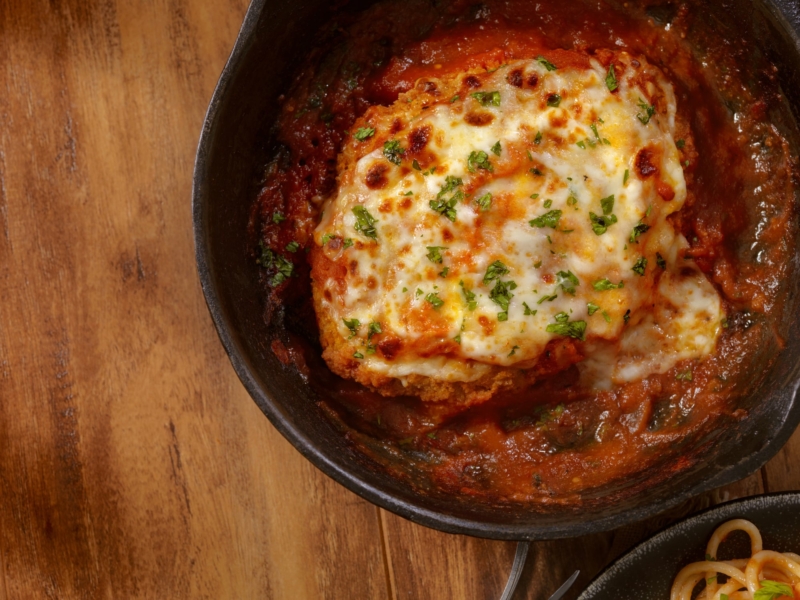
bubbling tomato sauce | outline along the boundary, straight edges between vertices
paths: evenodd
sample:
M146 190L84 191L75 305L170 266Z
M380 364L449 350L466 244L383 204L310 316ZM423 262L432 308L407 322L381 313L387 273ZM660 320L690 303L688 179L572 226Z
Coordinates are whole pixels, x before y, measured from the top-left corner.
M745 49L706 26L699 5L672 5L653 2L630 6L615 1L511 0L477 5L459 1L382 3L360 13L339 12L322 33L281 102L281 113L275 129L276 152L250 216L253 256L262 267L268 319L285 319L286 338L272 342L278 356L309 374L323 408L357 449L397 476L432 493L478 496L501 502L576 502L588 491L656 467L664 477L691 464L681 451L706 434L748 414L739 401L755 388L782 347L783 305L795 247L795 164L789 146L770 119L781 99L772 65L757 63ZM336 158L355 120L374 104L389 105L423 77L439 77L472 69L494 70L511 60L543 56L560 65L591 56L601 57L611 49L645 57L664 72L674 87L679 112L690 130L675 135L693 141L680 148L688 194L683 210L669 218L691 245L683 260L693 260L718 290L728 317L714 353L703 360L685 361L668 371L597 393L578 388L575 366L542 378L524 393L507 394L462 412L410 398L388 398L331 374L322 362L310 299L308 267L303 249L311 244L322 201L336 189Z

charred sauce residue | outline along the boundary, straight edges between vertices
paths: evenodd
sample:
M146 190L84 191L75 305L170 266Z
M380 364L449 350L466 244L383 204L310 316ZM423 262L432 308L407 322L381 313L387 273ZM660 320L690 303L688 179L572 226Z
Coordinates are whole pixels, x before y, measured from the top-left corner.
M298 363L318 392L322 406L359 450L411 484L439 492L504 501L578 501L581 492L655 468L662 478L690 465L687 453L708 430L742 414L736 402L756 385L782 345L779 333L786 317L782 309L796 234L794 218L794 163L786 141L766 118L777 91L771 66L762 65L705 26L702 11L685 6L674 12L656 2L624 14L615 3L512 0L469 6L461 2L411 2L379 4L358 15L341 14L321 36L283 101L277 133L279 146L251 215L254 260L258 258L267 296L267 318L284 318L305 341L295 348L272 344L287 363ZM337 155L356 118L372 104L390 104L419 79L481 68L490 71L513 59L536 57L562 47L597 54L610 47L645 56L664 71L673 83L679 108L692 130L675 133L695 142L678 144L689 193L683 209L671 219L691 244L683 259L695 261L719 291L729 317L713 356L608 391L588 393L575 387L575 367L542 379L523 394L498 399L456 415L446 406L426 405L412 398L385 398L329 373L319 358L304 247L310 244L321 200L335 189ZM638 177L659 177L644 149L634 162ZM514 86L537 86L514 71L508 75ZM371 187L381 187L385 175L377 169L368 175ZM429 139L421 130L410 143L422 150ZM464 81L465 94L481 82ZM672 190L664 188L661 199L670 201Z

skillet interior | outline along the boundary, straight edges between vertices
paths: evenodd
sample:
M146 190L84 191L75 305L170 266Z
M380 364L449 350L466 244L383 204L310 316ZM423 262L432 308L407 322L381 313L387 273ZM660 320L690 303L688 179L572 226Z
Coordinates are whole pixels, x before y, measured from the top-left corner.
M747 476L780 450L800 420L800 402L796 401L800 364L800 279L793 278L787 298L786 346L759 390L742 404L750 409L750 416L735 427L721 430L685 449L702 457L693 467L649 486L646 478L620 484L641 486L643 491L618 502L611 488L595 491L582 507L545 507L534 512L523 507L510 508L428 496L410 489L348 446L340 431L324 416L308 383L295 371L282 367L269 348L270 333L263 318L263 291L258 285L257 268L248 257L246 230L250 207L269 156L268 132L279 111L276 100L292 79L294 66L314 42L314 33L329 16L327 2L310 0L294 3L253 0L235 47L212 100L201 137L194 174L193 213L198 268L205 296L221 339L239 377L262 411L286 438L321 470L363 497L416 522L447 531L500 539L547 539L580 535L609 529L654 515L696 494ZM754 0L720 1L702 3L714 26L747 40L759 40L759 46L777 67L788 104L783 114L775 115L797 156L794 115L800 115L800 10L789 0L765 5ZM792 271L799 272L800 256L795 256Z

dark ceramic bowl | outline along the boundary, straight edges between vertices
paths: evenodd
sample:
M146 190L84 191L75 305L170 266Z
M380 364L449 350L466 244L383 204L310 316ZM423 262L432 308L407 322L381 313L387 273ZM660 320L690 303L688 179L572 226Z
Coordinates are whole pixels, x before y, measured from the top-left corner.
M554 539L607 530L655 515L695 495L742 478L758 469L784 444L800 420L800 403L797 398L800 324L797 320L800 280L789 282L787 344L756 393L742 402L750 416L732 427L721 428L684 451L694 458L692 467L650 484L647 473L634 482L617 483L617 487L635 484L639 491L619 501L612 490L599 490L582 506L537 509L491 505L466 499L436 497L416 491L355 451L321 410L311 387L298 373L282 367L269 348L270 331L265 322L256 265L248 257L246 232L248 212L257 190L257 180L269 158L265 134L278 115L277 97L285 89L299 60L314 43L314 34L328 16L326 0L299 0L295 2L253 0L234 48L211 101L200 140L194 173L193 214L198 270L207 303L222 342L241 381L269 420L301 453L326 474L364 498L413 521L445 531L499 539ZM787 136L796 130L791 115L800 115L800 17L797 4L786 1L767 3L754 0L720 0L704 4L717 25L754 42L777 66L788 104L783 117ZM794 273L800 262L795 256Z
M616 600L662 600L669 597L671 586L680 569L693 562L703 560L708 540L715 529L728 520L742 518L751 521L760 529L764 542L764 549L782 552L798 552L800 548L800 492L764 495L726 503L709 509L673 525L637 546L607 568L584 590L577 600L596 600L612 598ZM749 539L743 534L734 534L722 546L721 559L750 557Z

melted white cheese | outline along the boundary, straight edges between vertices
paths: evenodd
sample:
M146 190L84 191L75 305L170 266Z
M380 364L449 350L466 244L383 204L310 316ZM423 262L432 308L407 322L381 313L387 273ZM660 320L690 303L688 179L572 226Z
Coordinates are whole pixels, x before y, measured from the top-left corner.
M338 193L328 204L315 236L318 244L332 236L356 241L351 247L323 248L332 260L350 265L344 293L336 294L333 281L326 283L334 293L322 305L337 320L342 338L352 337L342 319L357 319L364 325L350 343L364 355L363 365L372 371L401 379L417 374L443 381L472 381L486 373L490 365L531 367L558 332L547 332L559 313L566 313L570 322L586 322L582 382L599 388L665 371L681 359L702 357L712 352L723 314L719 297L705 277L677 254L687 243L665 218L683 206L687 191L673 135L676 104L671 87L654 68L629 59L615 94L608 92L605 69L593 60L591 68L547 70L539 61L518 61L482 77L481 91L499 91L500 105L482 106L474 96L438 103L414 116L405 129L390 137L405 146L409 130L430 126L432 133L426 149L436 154L435 171L400 168L388 162L380 147L358 159L341 175ZM408 351L390 361L378 353L366 354L367 323L376 323L414 348L454 339L461 341L456 356L428 356ZM655 177L639 178L635 166L638 151L652 148L659 178L675 195L666 201L656 192ZM462 185L442 196L449 199L458 190L468 195L454 206L455 222L430 208L450 176L462 179ZM593 229L590 214L603 215L602 199L612 196L615 221L599 236ZM515 283L505 321L502 308L489 297L498 280ZM376 220L376 241L357 231L356 206L363 206ZM387 186L375 191L366 184L368 172L380 162L389 165ZM505 76L515 68L540 78L535 89L513 87ZM468 157L474 151L485 151L494 171L469 167ZM529 222L551 211L562 211L556 227L536 227ZM468 112L490 113L492 123L475 127L464 120ZM484 284L487 268L499 260L509 272ZM557 273L571 273L579 282L569 294ZM647 121L647 98L660 97L660 110ZM592 284L605 278L624 287L598 291ZM441 264L429 260L429 246L443 247ZM641 222L651 227L631 243L632 230ZM491 207L485 212L475 202L491 192ZM475 294L476 307L470 311L463 287ZM648 260L642 276L632 269L642 257ZM431 293L443 303L434 309ZM657 265L657 255L664 258L665 270Z

